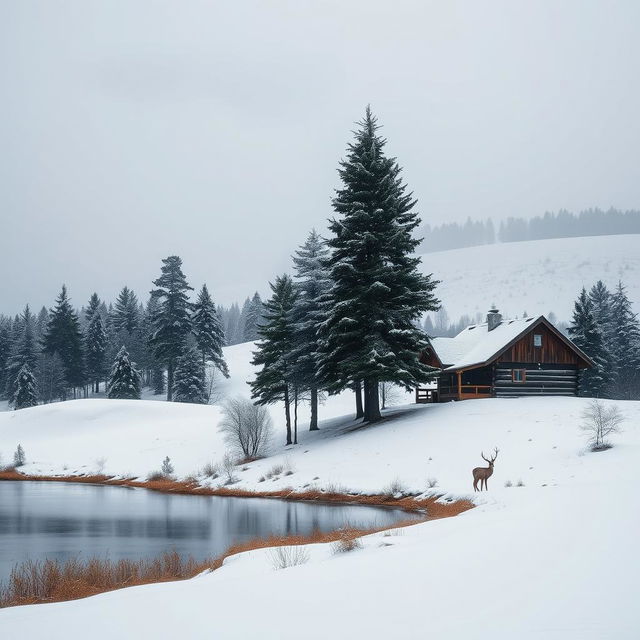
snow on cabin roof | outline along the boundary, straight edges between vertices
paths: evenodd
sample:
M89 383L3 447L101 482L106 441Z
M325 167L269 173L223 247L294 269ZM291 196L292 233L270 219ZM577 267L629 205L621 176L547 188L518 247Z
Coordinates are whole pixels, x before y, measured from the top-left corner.
M432 346L445 369L457 369L483 363L487 361L524 331L537 319L533 317L513 320L505 319L497 327L489 332L487 322L471 325L466 328L453 338L442 337L430 339Z

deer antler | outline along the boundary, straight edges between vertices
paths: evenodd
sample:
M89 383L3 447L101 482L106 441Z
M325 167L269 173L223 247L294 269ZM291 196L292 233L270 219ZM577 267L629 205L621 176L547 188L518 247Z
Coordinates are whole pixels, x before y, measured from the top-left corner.
M481 452L481 456L485 461L489 463L491 461L489 460L484 456L483 452Z
M497 458L498 452L499 454L499 449L496 447L494 448L495 454L492 458L491 462L495 462L495 461Z

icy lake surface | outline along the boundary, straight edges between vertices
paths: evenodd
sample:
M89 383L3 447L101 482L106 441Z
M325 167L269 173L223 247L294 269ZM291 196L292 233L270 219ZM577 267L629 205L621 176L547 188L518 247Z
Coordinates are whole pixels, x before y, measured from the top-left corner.
M220 554L231 544L274 534L305 534L317 529L324 531L334 530L346 524L365 527L387 525L412 516L403 511L363 506L328 505L265 499L170 495L139 489L48 482L2 481L0 485L0 582L5 582L14 564L27 560L105 557L116 560L122 558L136 559L156 556L165 551L176 550L182 555L202 559Z

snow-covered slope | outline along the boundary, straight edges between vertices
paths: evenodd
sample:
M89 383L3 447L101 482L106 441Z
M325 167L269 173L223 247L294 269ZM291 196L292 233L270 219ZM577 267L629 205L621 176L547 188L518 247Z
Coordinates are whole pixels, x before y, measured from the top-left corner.
M433 273L441 282L436 292L452 320L456 321L464 314L474 317L479 312L484 315L493 303L508 317L520 316L525 310L529 315L547 314L552 310L560 320L569 321L575 299L583 286L589 287L601 278L612 290L621 278L636 309L640 313L640 235L624 235L557 239L488 245L426 254L422 256L424 273Z
M250 470L240 473L242 487L302 487L317 476L316 485L334 483L361 490L379 490L394 477L414 489L425 488L427 478L437 478L439 490L460 494L471 489L471 469L481 463L479 452L498 445L500 451L488 493L478 494L479 507L457 517L410 527L399 535L366 537L363 549L335 555L329 545L313 546L307 564L275 571L268 551L255 551L228 559L221 570L184 582L137 587L74 602L0 610L0 627L6 635L32 638L68 639L70 630L80 638L264 638L268 639L399 638L587 640L638 638L637 604L640 560L636 545L640 519L637 503L637 471L640 460L640 402L617 403L627 419L613 449L599 453L585 452L580 414L588 401L572 397L481 400L397 409L394 418L370 428L350 430L345 422L333 421L318 435L303 434L302 444L286 453L294 475L258 484L257 477L273 464L274 458L250 465ZM141 402L129 421L129 406L116 402L110 418L97 415L106 401L97 403L93 420L70 425L69 444L85 429L104 443L112 432L141 454L157 446L153 431L169 446L168 431L174 432L177 455L198 459L197 447L214 447L214 409ZM46 427L35 408L20 429L34 450ZM150 413L144 430L139 432L135 421L154 406L167 411L167 420ZM60 406L71 416L92 401L86 401ZM166 447L152 457L174 453ZM54 430L63 430L62 413ZM280 448L274 460L281 461L285 452ZM196 440L187 447L179 438Z

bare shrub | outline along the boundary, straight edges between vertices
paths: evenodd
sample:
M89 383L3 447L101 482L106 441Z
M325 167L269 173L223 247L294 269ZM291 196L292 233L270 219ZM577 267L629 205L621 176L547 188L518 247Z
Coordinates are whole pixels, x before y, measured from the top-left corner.
M234 458L231 454L227 452L224 456L219 464L219 467L222 475L225 479L225 484L234 484L237 480L235 474L236 462Z
M516 485L518 487L524 487L525 485L522 479L519 479Z
M513 486L511 480L507 480L504 485L507 488L509 488Z
M95 463L98 474L102 475L106 466L107 458L103 457L100 457L95 460Z
M165 474L161 471L156 470L151 472L147 475L147 481L156 481L165 480L166 478Z
M582 414L583 423L581 425L581 429L587 433L589 446L592 451L599 451L607 449L613 445L606 438L613 433L619 433L621 430L621 425L624 419L618 407L614 405L607 407L598 400L593 400Z
M304 546L279 546L270 550L270 556L274 569L278 570L307 563L309 557L308 549Z
M391 496L395 496L399 494L403 494L406 493L407 489L403 483L401 482L399 478L395 478L384 490L383 488L383 493Z
M19 443L13 457L14 461L14 466L17 467L23 466L26 462L26 456L24 450Z
M174 468L170 460L169 456L166 456L164 460L163 461L161 468L162 473L166 476L171 476L174 472Z
M360 537L361 533L359 530L352 527L345 527L339 531L339 539L333 543L332 548L333 553L344 553L352 551L356 549L360 549L363 545Z
M267 479L270 479L283 473L284 469L284 465L280 463L274 465L267 471L265 475Z
M217 478L220 474L219 465L210 462L205 464L201 471L202 475L213 479Z
M225 440L232 449L246 458L254 459L263 456L267 451L270 443L272 432L272 421L266 407L257 405L242 397L228 398L222 408L223 416L220 425L220 429L225 435Z
M428 489L429 488L434 488L437 486L438 482L437 478L433 477L429 477L426 481Z

